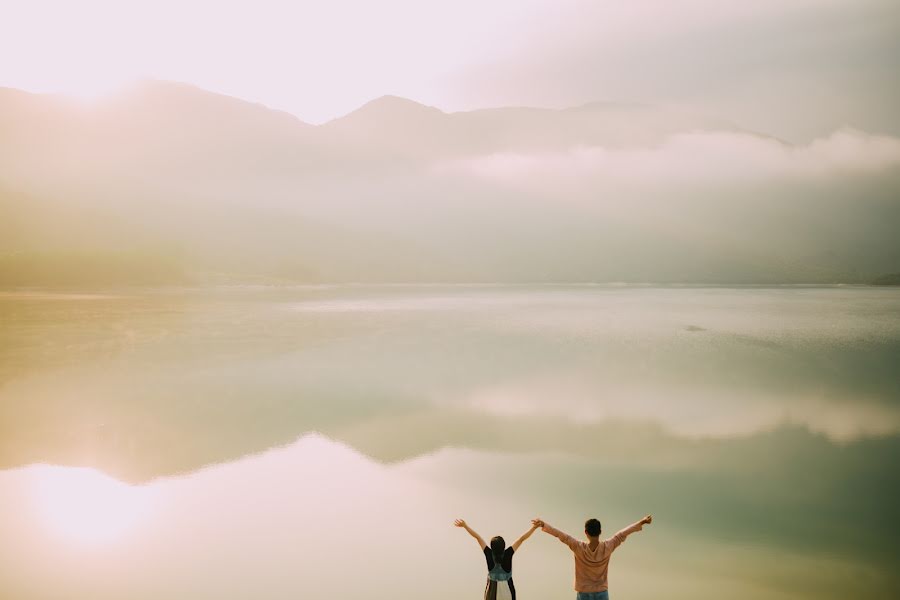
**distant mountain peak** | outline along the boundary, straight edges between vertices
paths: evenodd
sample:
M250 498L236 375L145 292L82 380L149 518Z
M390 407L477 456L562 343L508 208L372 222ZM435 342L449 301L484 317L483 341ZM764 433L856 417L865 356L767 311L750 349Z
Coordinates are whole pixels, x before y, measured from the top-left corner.
M386 124L420 118L432 118L447 114L435 107L426 105L409 99L393 95L385 95L368 102L346 115L337 118L326 124L354 123L360 121L376 121L382 124Z
M444 112L435 107L423 104L410 99L394 95L385 95L365 103L359 110L375 110L394 109L413 110L441 113Z

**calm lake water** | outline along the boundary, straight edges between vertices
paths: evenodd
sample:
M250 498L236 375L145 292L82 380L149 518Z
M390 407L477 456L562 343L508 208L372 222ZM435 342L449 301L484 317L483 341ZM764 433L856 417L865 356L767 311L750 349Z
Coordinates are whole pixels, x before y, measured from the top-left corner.
M609 569L612 598L896 598L900 591L900 290L872 288L665 288L584 286L323 286L0 294L0 597L21 599L296 598L411 598L425 589L437 600L481 597L486 565L473 541L451 523L461 516L485 537L502 534L511 542L537 515L576 536L592 515L602 520L605 536L651 512L656 520L617 550ZM513 573L520 598L573 598L569 549L538 532L518 552Z

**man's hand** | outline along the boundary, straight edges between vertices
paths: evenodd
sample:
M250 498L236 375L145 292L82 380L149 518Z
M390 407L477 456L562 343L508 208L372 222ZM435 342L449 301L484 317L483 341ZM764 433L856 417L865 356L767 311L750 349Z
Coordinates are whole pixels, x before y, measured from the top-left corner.
M536 518L532 520L532 524L534 528L540 528L544 527L545 523L542 519L538 518Z
M462 519L457 519L453 522L456 527L460 527L465 528L466 526L466 522Z
M646 524L651 524L652 522L652 515L647 515L639 522L643 525Z

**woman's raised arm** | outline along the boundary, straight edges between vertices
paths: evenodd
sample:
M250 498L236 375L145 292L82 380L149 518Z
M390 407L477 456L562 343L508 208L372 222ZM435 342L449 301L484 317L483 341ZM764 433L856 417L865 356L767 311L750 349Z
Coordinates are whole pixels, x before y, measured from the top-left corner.
M463 528L476 540L479 545L480 550L487 547L483 539L480 535L469 527L464 520L458 519L454 521L454 526Z
M539 524L533 523L532 527L528 530L511 545L513 551L517 551L520 545L532 535L539 527Z

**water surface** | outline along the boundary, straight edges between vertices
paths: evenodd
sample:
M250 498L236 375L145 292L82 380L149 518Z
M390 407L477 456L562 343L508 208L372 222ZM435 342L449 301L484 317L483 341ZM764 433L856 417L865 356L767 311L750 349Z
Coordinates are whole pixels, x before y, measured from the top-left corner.
M600 517L608 534L651 511L657 522L619 549L610 572L615 596L637 598L894 596L900 589L896 519L900 514L900 291L875 288L666 288L598 286L321 286L284 288L242 287L195 290L89 290L78 293L12 292L0 295L0 468L0 587L16 598L265 598L325 597L336 587L372 598L409 597L439 577L438 598L474 597L481 592L484 569L472 540L449 524L463 515L484 535L516 536L535 515L577 535L586 517ZM523 546L514 569L520 593L543 598L571 597L571 563L565 546L541 534Z

